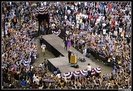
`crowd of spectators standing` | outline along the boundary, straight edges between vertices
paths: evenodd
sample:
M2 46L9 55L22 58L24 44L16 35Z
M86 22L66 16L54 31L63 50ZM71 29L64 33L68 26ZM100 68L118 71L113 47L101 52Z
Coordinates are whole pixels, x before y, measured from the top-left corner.
M2 2L2 26L1 30L2 34L2 57L1 61L2 65L2 88L27 89L122 89L131 88L131 28L131 2L114 2L110 1L108 2ZM50 24L49 33L54 33L58 36L62 38L66 37L65 39L71 40L71 45L81 52L86 56L89 54L93 55L97 59L101 59L106 65L114 67L111 73L103 75L86 77L82 78L77 78L67 79L62 77L58 75L49 74L46 70L46 60L43 60L43 63L38 67L32 65L38 56L37 49L37 45L35 39L32 35L32 32L37 31L38 27L38 23L36 19L34 10L37 6L42 4L49 7L49 12ZM44 27L42 27L42 34L45 34L45 32L48 28L47 24L44 21Z

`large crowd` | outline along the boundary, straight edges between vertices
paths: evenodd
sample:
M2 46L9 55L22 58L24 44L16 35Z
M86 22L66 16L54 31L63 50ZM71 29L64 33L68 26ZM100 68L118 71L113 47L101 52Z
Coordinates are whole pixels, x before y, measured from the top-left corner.
M2 88L29 89L73 89L124 89L131 88L131 60L131 2L115 2L109 1L111 2L2 2L2 44L2 61L1 59L2 67ZM37 45L35 39L32 35L32 32L37 31L38 27L38 23L36 17L35 19L35 14L34 10L39 4L45 5L49 7L50 23L49 33L54 33L61 37L68 37L64 39L69 39L69 44L71 39L71 45L81 52L86 56L94 51L99 55L106 58L106 60L101 60L105 63L113 67L113 71L111 73L103 75L86 77L82 78L77 78L67 79L58 75L53 74L49 74L46 69L46 60L43 60L43 63L38 67L32 65L38 57L37 49ZM46 26L42 27L42 34L45 34L45 30L48 29L47 24L43 24ZM94 56L98 59L97 55Z

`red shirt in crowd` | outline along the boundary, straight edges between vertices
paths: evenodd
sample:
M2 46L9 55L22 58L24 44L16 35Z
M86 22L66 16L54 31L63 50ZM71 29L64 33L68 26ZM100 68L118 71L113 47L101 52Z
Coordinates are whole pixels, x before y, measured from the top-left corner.
M112 10L112 4L108 4L107 7L108 7L108 11L111 12Z
M92 15L91 14L87 17L90 19L92 19Z
M113 19L111 23L113 25L115 25L115 20Z

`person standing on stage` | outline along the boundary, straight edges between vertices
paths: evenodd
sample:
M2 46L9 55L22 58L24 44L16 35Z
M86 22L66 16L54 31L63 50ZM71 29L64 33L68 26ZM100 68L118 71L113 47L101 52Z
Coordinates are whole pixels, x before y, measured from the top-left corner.
M42 35L40 38L40 45L42 45L43 41Z
M71 46L71 40L72 39L68 38L67 45L68 48L72 47Z
M87 68L88 73L87 77L91 76L91 66L89 62Z
M72 52L69 48L68 55L69 62L70 64L70 59Z
M68 50L67 49L67 37L65 36L63 40L64 42L64 49Z

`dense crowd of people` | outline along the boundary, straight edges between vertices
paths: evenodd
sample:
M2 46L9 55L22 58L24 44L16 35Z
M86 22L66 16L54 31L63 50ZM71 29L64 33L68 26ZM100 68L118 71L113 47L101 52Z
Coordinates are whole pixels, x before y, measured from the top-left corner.
M2 61L1 59L2 67L2 84L3 88L29 89L33 88L40 89L124 89L131 88L131 28L131 2L113 2L108 2L2 2ZM46 60L43 60L43 63L38 67L31 65L35 61L38 56L37 49L37 43L32 35L32 33L38 29L38 24L36 19L34 9L39 5L44 5L49 7L49 12L50 24L49 33L53 33L60 37L65 39L65 42L69 42L64 44L69 47L72 46L83 53L86 56L94 51L96 52L94 56L98 59L99 55L106 58L106 60L101 60L105 63L113 67L113 71L111 73L103 75L86 77L84 78L67 79L59 75L49 74L46 70ZM42 34L45 34L45 32L48 28L48 24L44 23L44 27L42 27Z

